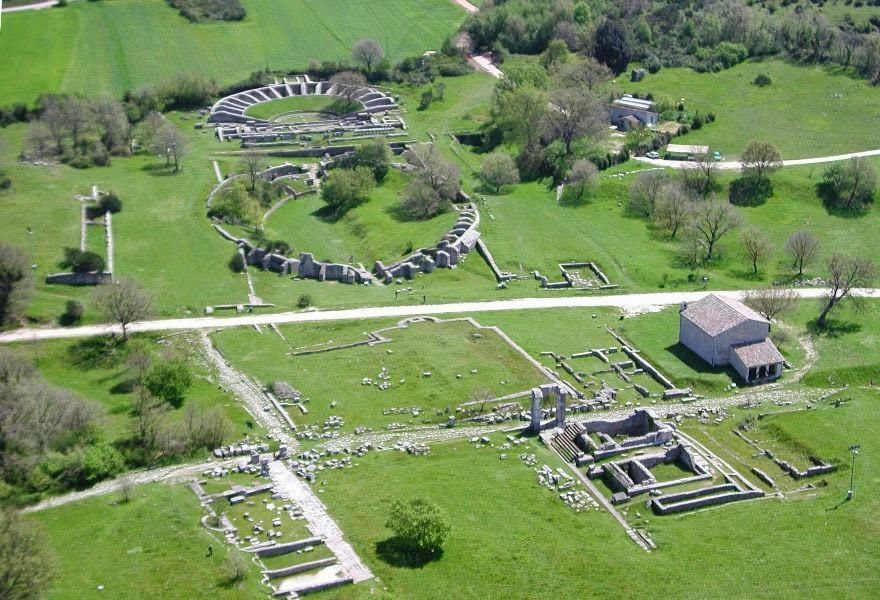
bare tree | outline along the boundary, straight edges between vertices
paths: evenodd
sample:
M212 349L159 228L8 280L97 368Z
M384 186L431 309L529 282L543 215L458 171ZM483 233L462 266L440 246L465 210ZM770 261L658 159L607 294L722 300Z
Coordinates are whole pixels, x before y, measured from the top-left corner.
M480 176L486 184L492 186L497 194L502 186L519 183L520 179L516 164L508 153L498 150L485 156L480 168Z
M664 170L650 170L638 174L636 178L629 188L629 199L627 205L628 210L632 213L647 218L653 217L656 208L662 197L664 189L669 185L671 179L669 173Z
M330 79L330 83L336 86L336 94L345 98L347 107L354 104L354 95L367 84L366 79L362 74L354 71L342 71L333 75Z
M781 287L771 287L764 289L747 291L743 297L743 302L750 307L771 321L781 314L794 309L799 301L799 297L796 291Z
M141 289L137 283L130 279L122 279L97 289L94 296L94 303L107 319L114 321L121 326L123 339L127 339L127 326L133 322L145 318L150 314L152 307L152 298L149 293Z
M433 144L419 144L409 146L404 154L404 158L413 169L416 176L437 192L444 200L454 200L460 188L460 172L456 165L444 159Z
M693 162L686 164L684 168L680 170L683 185L695 194L704 197L708 196L716 187L716 182L718 167L718 163L714 161L712 156L708 151L704 153L695 153Z
M166 122L163 116L159 113L155 111L150 111L136 127L134 139L136 137L139 148L151 148L158 132Z
M400 204L400 209L405 218L413 220L425 220L447 211L451 208L451 201L443 197L428 184L417 178L410 181L404 192L404 197Z
M746 177L754 177L760 179L768 176L782 166L782 156L776 146L769 142L751 141L744 150L740 159L742 166L742 174Z
M128 150L130 146L131 134L131 127L122 105L113 99L103 97L93 101L90 107L91 115L101 141L110 152L118 152Z
M173 163L173 171L178 172L180 161L188 151L188 143L185 137L179 129L169 122L165 122L156 133L152 146L154 152L165 156L167 167Z
M10 508L2 508L0 512L0 598L11 600L28 600L42 598L49 586L54 575L54 566L44 546L41 533L35 521L31 519L26 519Z
M741 239L745 253L753 269L753 275L758 273L759 264L765 262L770 257L773 248L772 245L766 236L756 229L748 228L742 232Z
M355 43L352 49L352 55L355 60L364 66L367 72L372 72L373 67L383 58L384 54L383 50L379 42L371 38L364 38Z
M169 404L163 400L151 396L145 387L140 386L135 390L134 415L132 422L132 440L138 450L145 465L150 465L156 462L164 453L168 435L164 416L169 410Z
M704 260L708 262L713 258L719 241L728 233L738 228L743 221L740 216L729 202L717 199L710 199L697 204L690 221L689 226L704 245L706 252Z
M691 195L677 182L671 182L663 187L654 212L654 220L658 227L667 232L671 240L675 240L680 229L688 223L695 208L695 203Z
M31 151L33 157L43 159L48 154L50 154L51 147L53 140L53 136L46 123L41 120L37 120L29 123L28 128L27 144Z
M51 95L42 97L40 104L41 111L40 116L40 121L46 125L46 128L55 144L57 154L62 154L64 151L64 141L66 137L65 117L62 105L64 99L58 96Z
M84 99L70 96L66 98L61 105L61 109L63 122L71 137L74 149L77 149L82 136L90 129L93 123L92 119L92 115L88 105Z
M5 325L20 319L30 299L34 286L31 266L31 262L28 257L21 249L4 243L0 243L0 325Z
M784 248L792 262L792 268L797 270L797 277L802 276L805 267L813 262L817 256L820 246L820 241L805 230L800 230L793 233L786 242Z
M587 56L585 59L563 65L559 68L557 79L567 87L574 87L591 92L597 87L603 83L612 79L613 74L609 68L592 57Z
M837 307L847 302L858 308L862 305L857 294L859 289L871 287L877 274L877 268L874 262L864 257L848 257L836 253L829 259L827 280L828 294L823 298L821 311L816 323L820 327L825 327L828 314Z
M567 88L554 89L550 97L550 107L545 114L545 118L550 135L564 143L567 155L571 154L573 141L582 137L600 137L607 129L607 110L604 104L595 94L576 88Z
M574 206L578 206L585 203L598 186L598 170L594 163L587 159L579 159L574 162L570 170L566 173L565 180L565 185L559 202L564 205Z
M257 179L262 171L265 169L266 157L265 153L254 147L248 147L242 154L239 162L242 172L246 174L250 182L249 189L252 192L255 188Z

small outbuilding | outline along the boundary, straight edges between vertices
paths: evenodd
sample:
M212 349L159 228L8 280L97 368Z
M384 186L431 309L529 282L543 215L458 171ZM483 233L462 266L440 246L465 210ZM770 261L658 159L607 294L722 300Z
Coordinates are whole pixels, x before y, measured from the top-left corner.
M738 300L711 294L697 301L681 304L679 341L713 367L731 365L747 384L773 380L782 375L784 359L769 337L770 321Z
M656 125L659 119L659 114L652 109L654 105L652 101L636 98L630 95L625 95L613 101L609 109L609 114L611 123L619 127L623 119L631 117L639 122L642 126L649 127Z

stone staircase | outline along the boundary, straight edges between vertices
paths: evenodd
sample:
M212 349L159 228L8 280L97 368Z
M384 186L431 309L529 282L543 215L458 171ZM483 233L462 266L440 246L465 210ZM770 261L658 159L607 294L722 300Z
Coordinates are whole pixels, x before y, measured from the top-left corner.
M573 463L578 455L582 452L575 442L576 437L585 431L584 426L576 421L568 424L560 433L555 436L552 443L557 452L567 461Z

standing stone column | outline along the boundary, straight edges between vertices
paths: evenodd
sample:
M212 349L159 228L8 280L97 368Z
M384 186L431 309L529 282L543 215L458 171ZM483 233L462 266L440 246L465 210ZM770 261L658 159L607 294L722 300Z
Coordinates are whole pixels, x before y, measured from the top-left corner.
M556 427L561 428L565 427L566 417L566 409L568 393L567 389L560 387L556 388L556 406L555 410L556 418Z
M541 410L541 406L543 395L540 388L533 388L531 391L531 416L530 431L536 433L540 433Z

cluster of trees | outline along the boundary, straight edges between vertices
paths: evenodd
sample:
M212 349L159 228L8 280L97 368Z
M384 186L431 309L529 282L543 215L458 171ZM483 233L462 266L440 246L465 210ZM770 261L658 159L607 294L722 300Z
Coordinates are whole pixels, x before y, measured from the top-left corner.
M192 22L227 21L238 21L245 18L246 12L239 0L168 0L169 4L174 8L178 9L181 15Z
M284 195L283 188L264 178L260 175L268 166L266 154L257 148L248 148L241 155L239 162L239 171L243 176L225 187L220 194L213 202L207 213L209 217L218 219L230 224L252 226L261 231L264 212ZM239 269L232 268L237 271L243 269L243 263Z
M18 247L0 242L0 327L16 324L23 316L33 292L34 284L30 258Z
M321 196L335 218L339 218L353 208L366 202L374 186L384 180L390 167L391 155L387 145L383 139L378 138L360 146L350 155L342 158L338 167L331 171L321 186Z
M450 209L461 188L460 171L456 165L444 159L433 144L411 145L403 155L413 176L403 193L403 198L399 207L402 217L412 220L424 220L432 218Z
M593 58L570 54L564 46L555 45L546 53L546 68L535 64L509 68L504 79L496 86L492 104L492 120L488 129L488 138L491 145L505 142L520 149L516 162L522 179L531 180L550 176L558 183L566 176L578 156L583 157L605 152L600 143L607 132L607 109L597 90L598 86L612 77L612 71Z
M630 61L639 60L653 73L663 66L687 66L706 71L715 71L729 67L752 56L784 55L801 62L839 64L876 83L880 82L880 34L876 23L855 24L850 18L833 25L818 8L799 5L782 18L772 15L776 5L733 0L714 1L710 0L673 4L662 2L629 1L603 5L600 12L594 4L579 0L508 0L482 4L480 11L467 19L462 26L480 50L493 50L503 58L509 53L541 54L557 40L569 49L591 55L617 73L624 71Z

